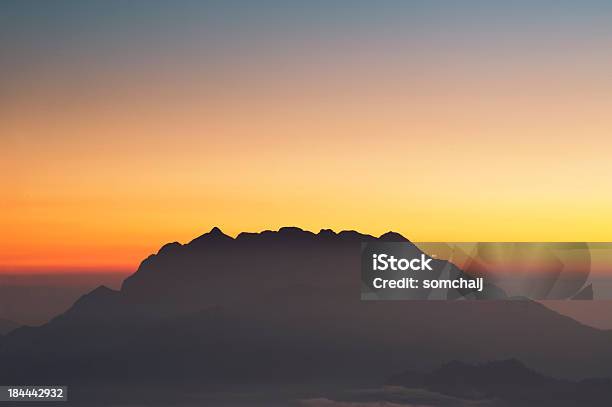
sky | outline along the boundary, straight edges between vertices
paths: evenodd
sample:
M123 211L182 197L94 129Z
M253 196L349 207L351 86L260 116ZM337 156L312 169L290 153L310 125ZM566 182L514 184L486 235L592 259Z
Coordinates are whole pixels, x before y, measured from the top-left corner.
M612 241L612 51L612 3L601 1L273 1L25 1L0 2L0 270L129 270L168 241L186 242L218 225L229 235L293 225L317 232L320 228L353 229L376 235L394 229L414 241Z

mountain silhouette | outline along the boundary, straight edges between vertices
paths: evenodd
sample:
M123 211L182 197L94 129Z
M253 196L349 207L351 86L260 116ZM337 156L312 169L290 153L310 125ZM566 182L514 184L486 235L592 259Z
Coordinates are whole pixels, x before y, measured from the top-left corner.
M235 239L215 228L186 244L169 243L143 261L136 272L124 280L120 291L100 287L81 297L69 310L41 327L21 327L0 339L0 383L118 384L134 386L160 382L222 387L234 390L257 382L276 387L291 383L307 383L311 386L351 385L380 382L394 373L408 368L431 369L453 359L476 361L516 358L543 373L573 379L612 375L612 333L587 327L531 301L360 301L360 244L379 241L408 242L403 236L391 232L378 237L351 231L335 232L326 228L316 233L290 227L258 233L240 233Z
M606 406L612 404L612 379L590 379L579 381L564 380L545 376L530 369L516 359L509 359L478 364L470 364L458 361L452 361L428 373L420 374L413 371L409 371L391 378L388 384L405 386L411 388L423 388L433 392L464 399L476 400L499 399L524 405L553 406L565 405L580 406Z
M10 320L0 318L0 335L4 335L14 330L20 326L19 324Z

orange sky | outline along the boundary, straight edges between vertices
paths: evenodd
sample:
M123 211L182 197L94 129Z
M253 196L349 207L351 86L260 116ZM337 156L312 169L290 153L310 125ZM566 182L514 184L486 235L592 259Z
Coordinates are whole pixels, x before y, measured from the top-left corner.
M55 56L57 66L44 63L10 73L0 103L0 270L89 267L99 269L135 268L139 261L168 241L186 242L217 225L230 234L294 225L316 231L322 228L355 229L376 235L393 229L416 241L612 241L612 187L612 83L610 54L595 43L568 43L549 36L540 43L521 38L473 47L446 37L438 40L438 47L417 41L399 51L376 31L361 37L320 42L317 38L285 48L261 46L250 54L238 53L210 68L205 53L186 52L180 60L163 49L116 56L110 62L94 55Z

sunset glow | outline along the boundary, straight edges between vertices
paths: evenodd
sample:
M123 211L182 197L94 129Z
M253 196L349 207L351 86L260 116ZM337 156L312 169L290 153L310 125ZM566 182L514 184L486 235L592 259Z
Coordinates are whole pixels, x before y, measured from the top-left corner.
M2 6L0 102L0 271L82 267L100 270L132 269L167 241L186 242L216 226L231 235L292 225L315 231L322 228L353 229L377 235L392 229L415 241L612 241L612 53L612 9L594 2L578 10L560 1L553 9L526 5L510 13L502 3L475 10L454 5L430 10L426 5L400 6L365 4L320 15L304 6L279 5L276 16L245 14L240 7L157 4L148 8L111 3L91 17L88 2L68 16L58 4L55 12L40 13L16 2Z

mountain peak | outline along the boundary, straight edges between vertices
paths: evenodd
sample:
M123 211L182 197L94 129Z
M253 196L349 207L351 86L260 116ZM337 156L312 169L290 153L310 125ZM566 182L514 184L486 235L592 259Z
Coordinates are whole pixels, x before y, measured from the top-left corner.
M196 238L189 243L190 245L208 241L215 241L219 242L224 241L229 241L233 240L233 238L223 233L219 227L215 226L209 232L202 235Z
M225 235L221 230L219 227L215 226L208 232L208 235L215 236L221 236L221 235L225 236Z
M56 318L62 318L68 315L73 316L82 315L88 317L94 315L103 315L110 314L110 311L118 306L118 302L121 295L119 291L114 290L104 285L101 285L79 298L69 310L64 314Z
M383 241L394 242L407 242L409 241L405 237L398 233L396 232L390 231L380 236L379 239Z
M323 237L332 238L338 235L331 229L321 229L318 234L319 237Z

